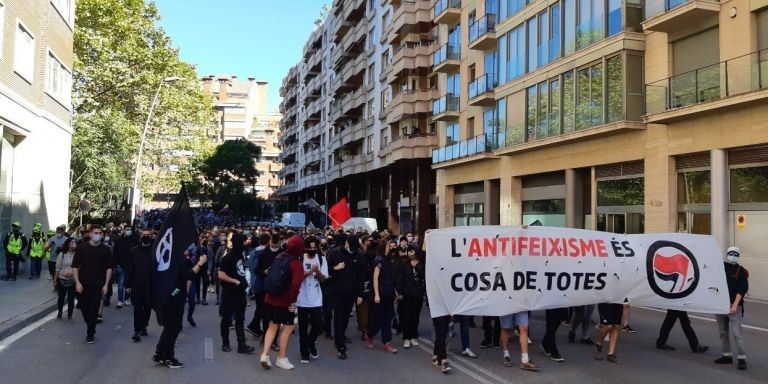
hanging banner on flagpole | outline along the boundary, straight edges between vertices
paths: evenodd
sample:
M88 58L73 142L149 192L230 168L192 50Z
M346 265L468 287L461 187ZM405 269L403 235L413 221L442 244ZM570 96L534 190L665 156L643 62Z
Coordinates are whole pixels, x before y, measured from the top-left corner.
M729 296L720 248L712 236L684 234L651 234L625 235L565 228L539 227L476 226L429 230L425 236L427 293L432 317L455 315L501 316L522 311L605 303L629 303L633 305L709 313L728 313Z

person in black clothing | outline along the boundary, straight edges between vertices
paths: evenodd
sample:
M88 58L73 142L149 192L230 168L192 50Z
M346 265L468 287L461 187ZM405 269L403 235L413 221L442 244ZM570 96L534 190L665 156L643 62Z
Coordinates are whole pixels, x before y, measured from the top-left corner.
M392 268L390 262L391 258L395 257L396 251L391 251L385 257L377 256L374 261L374 268L372 280L374 298L369 309L369 319L368 330L366 336L366 343L368 348L373 348L373 339L379 331L381 331L383 347L385 351L396 354L397 350L391 343L392 337L392 330L391 326L394 313L394 301L398 293L395 288L395 283Z
M202 269L198 276L196 283L196 302L204 305L208 305L207 300L207 293L210 282L208 270L208 264L206 264L201 266ZM196 249L196 258L199 259L203 254L208 255L208 242L209 240L207 234L203 233L200 236L200 245Z
M354 304L362 302L362 279L363 257L359 254L360 243L357 237L340 234L336 239L336 243L340 245L329 253L328 260L330 277L328 291L332 297L334 317L334 342L338 352L338 359L346 359L346 337L345 333L348 326L350 313Z
M75 280L76 292L80 295L78 300L87 328L86 343L91 344L95 342L95 331L100 303L108 289L107 283L111 280L114 264L111 251L102 241L104 237L102 228L98 225L91 225L89 241L80 244L76 250L72 265Z
M668 310L661 327L659 336L656 342L656 348L671 351L675 350L675 348L666 344L671 330L678 319L686 337L688 339L690 348L693 353L702 353L707 351L709 347L700 345L695 332L691 326L691 323L686 311Z
M561 323L568 318L568 308L555 308L553 309L547 309L545 312L546 329L545 334L542 340L541 346L546 356L550 357L553 361L560 362L564 361L557 347L556 340L556 333Z
M195 279L197 274L199 274L203 264L207 263L207 258L204 254L191 269L187 269L187 264L178 269L178 274L176 288L171 296L166 303L161 312L157 312L163 317L158 320L163 327L160 337L156 346L155 354L153 360L169 368L181 368L185 366L175 358L175 346L176 340L182 328L185 301L188 293L189 282ZM157 268L157 261L152 258L151 268Z
M321 286L323 294L323 310L322 308L323 316L323 330L326 339L331 340L333 339L332 331L333 309L333 303L327 288L329 282L327 280L321 283ZM326 258L329 253L329 246L333 239L329 237L320 239L320 254Z
M124 230L121 236L117 237L113 249L114 258L116 265L115 272L115 276L118 286L118 299L117 308L121 308L129 300L129 296L125 290L125 275L130 256L130 250L137 245L136 237L135 237L131 228L127 226Z
M418 346L418 329L419 319L422 308L425 291L425 270L423 262L420 259L415 247L409 246L407 252L407 259L402 261L399 265L396 275L397 279L397 290L399 295L401 311L401 325L403 332L404 348L409 348L412 346Z
M153 262L151 251L152 239L150 229L142 229L140 235L140 244L134 247L130 250L128 259L125 264L126 268L126 292L132 297L133 311L134 333L132 338L134 342L138 342L142 336L148 336L147 328L151 314L151 308L149 304L149 281L150 267Z
M715 361L716 364L733 364L733 359L731 348L731 335L733 335L737 350L737 366L739 370L744 370L747 368L746 357L747 359L742 328L744 312L744 300L749 288L748 284L749 272L743 267L739 265L740 251L739 247L730 247L727 251L724 266L730 301L731 305L728 314L717 314L716 318L718 326L720 338L722 343L722 356Z
M248 283L245 277L244 258L244 250L245 236L233 233L229 239L231 243L231 250L221 259L219 267L218 278L222 285L222 295L221 304L219 309L221 318L220 329L222 340L222 351L227 352L231 351L229 340L229 329L231 321L234 317L235 328L238 344L237 352L249 354L254 352L255 348L250 346L245 343L244 321L246 304L246 291Z
M276 234L272 234L269 242L269 246L260 252L258 262L255 271L260 278L261 283L265 281L268 270L276 258L282 251L280 244L280 235ZM260 288L257 293L255 292L257 307L255 311L254 316L248 327L251 333L258 334L256 331L266 332L269 326L268 320L264 319L263 313L265 292Z

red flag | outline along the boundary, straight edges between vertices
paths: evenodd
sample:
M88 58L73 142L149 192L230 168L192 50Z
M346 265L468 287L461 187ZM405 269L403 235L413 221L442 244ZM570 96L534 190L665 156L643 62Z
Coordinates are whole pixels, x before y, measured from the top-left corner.
M346 198L342 198L338 203L331 207L328 213L329 218L331 219L333 228L336 229L350 219L351 215Z

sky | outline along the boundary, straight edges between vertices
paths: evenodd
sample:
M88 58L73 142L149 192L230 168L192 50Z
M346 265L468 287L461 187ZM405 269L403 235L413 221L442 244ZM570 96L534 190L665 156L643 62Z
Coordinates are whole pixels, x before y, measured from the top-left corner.
M268 82L268 111L276 111L281 100L279 92L283 77L291 66L300 60L304 43L314 28L314 21L319 15L325 0L154 0L162 17L160 24L180 52L181 59L196 66L198 76L213 75L235 75L244 80L251 77Z

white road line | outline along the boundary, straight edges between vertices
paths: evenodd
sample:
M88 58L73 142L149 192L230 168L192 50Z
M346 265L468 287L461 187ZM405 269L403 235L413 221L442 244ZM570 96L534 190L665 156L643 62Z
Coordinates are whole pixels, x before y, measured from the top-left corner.
M54 319L56 316L56 311L53 312L32 324L31 324L17 332L0 341L0 352L8 347L13 343L23 337L32 332L47 322Z
M471 368L483 374L499 383L504 384L514 384L514 383L498 375L493 372L482 367L464 358L459 354L449 352L450 355L452 355L451 359L454 363L458 361ZM419 337L420 341L424 344L430 347L433 347L433 343L429 340L422 337ZM431 353L433 351L427 350Z
M206 361L213 361L214 357L213 344L212 337L205 337L204 342L204 357Z
M478 374L463 366L454 362L451 362L451 367L456 369L462 372L483 384L494 384L494 383L484 378ZM431 354L434 352L422 344L420 343L419 348L428 353Z
M745 328L762 332L768 332L768 328L766 328L742 324L742 327ZM650 307L639 306L635 308L645 309L651 311L665 313L668 311L664 310ZM716 322L715 319L698 316L693 315L689 315L689 318L693 318L710 322Z

